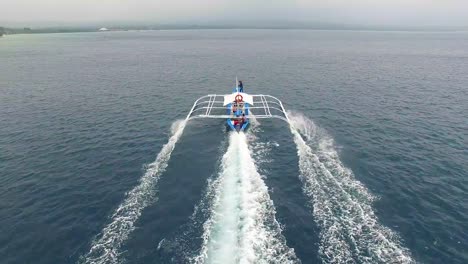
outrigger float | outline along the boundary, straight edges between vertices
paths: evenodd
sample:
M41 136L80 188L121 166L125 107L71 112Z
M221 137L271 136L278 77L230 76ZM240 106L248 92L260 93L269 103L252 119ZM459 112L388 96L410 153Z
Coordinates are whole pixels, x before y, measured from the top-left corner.
M215 118L226 119L227 127L230 130L239 132L247 129L250 123L250 118L260 119L273 118L278 118L283 120L289 122L288 116L282 103L279 99L271 95L257 94L248 94L243 92L243 87L240 87L236 77L236 85L231 94L222 95L216 94L211 94L200 97L194 103L186 118L186 120L198 118Z

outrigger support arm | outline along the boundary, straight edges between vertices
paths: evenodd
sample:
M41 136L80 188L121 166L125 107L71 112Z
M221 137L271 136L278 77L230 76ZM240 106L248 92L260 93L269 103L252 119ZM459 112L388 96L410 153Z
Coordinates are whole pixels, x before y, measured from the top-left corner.
M210 94L201 97L196 100L186 118L186 120L198 118L221 118L223 119L232 118L232 116L226 113L226 108L224 105L224 95ZM249 110L256 119L277 118L289 122L289 119L285 109L281 101L276 97L269 95L258 94L256 95L250 95L253 99L253 104L249 106Z

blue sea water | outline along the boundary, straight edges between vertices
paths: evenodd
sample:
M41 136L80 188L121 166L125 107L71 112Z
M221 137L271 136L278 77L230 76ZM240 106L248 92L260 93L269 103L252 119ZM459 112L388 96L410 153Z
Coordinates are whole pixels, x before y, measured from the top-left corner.
M181 30L169 31L116 32L6 36L0 39L0 263L221 263L226 262L379 263L468 263L468 231L468 33L268 30ZM231 90L236 76L243 80L246 92L271 94L281 99L289 111L293 130L282 120L259 120L246 135L229 134L221 120L193 120L187 123L182 122L195 99L209 93L226 93Z

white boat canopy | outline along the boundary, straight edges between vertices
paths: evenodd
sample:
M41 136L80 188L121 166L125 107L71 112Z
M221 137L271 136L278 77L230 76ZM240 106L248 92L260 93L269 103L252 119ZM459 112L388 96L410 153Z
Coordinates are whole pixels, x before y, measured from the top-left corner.
M233 94L224 95L224 101L223 106L225 106L229 104L229 103L233 103L236 99L236 96L241 95L243 100L243 102L250 104L248 105L253 105L254 103L253 96L245 93L231 93Z

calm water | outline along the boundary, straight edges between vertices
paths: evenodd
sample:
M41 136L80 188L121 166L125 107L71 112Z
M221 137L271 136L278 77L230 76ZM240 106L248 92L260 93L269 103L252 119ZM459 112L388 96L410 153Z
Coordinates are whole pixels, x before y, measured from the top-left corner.
M206 30L201 31L116 32L72 34L19 35L0 38L0 263L180 263L189 262L224 263L242 259L253 262L362 263L391 262L468 263L468 33L425 33L324 31ZM245 135L229 135L220 120L176 122L184 117L195 99L208 93L230 92L236 75L243 79L246 92L271 94L280 98L291 112L293 135L285 122L278 120L261 121Z

